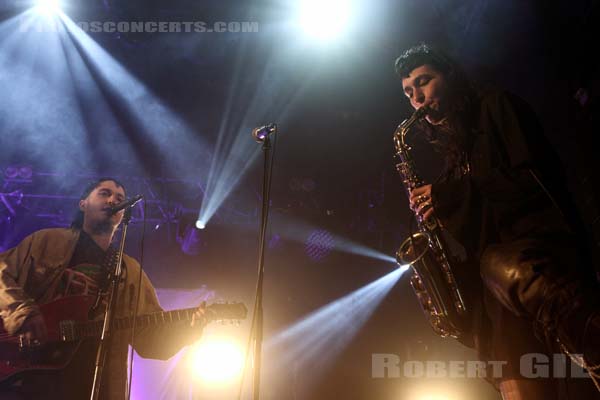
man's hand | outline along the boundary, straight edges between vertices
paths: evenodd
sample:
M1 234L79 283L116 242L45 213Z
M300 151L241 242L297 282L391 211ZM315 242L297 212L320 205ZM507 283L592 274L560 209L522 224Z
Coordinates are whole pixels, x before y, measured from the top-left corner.
M46 326L43 316L40 314L35 314L35 315L28 317L23 323L20 330L20 333L23 337L23 345L29 347L39 346L44 344L47 342L48 338Z
M192 316L192 320L190 326L191 327L198 325L202 327L207 324L206 311L206 303L202 302L198 308L194 313Z
M431 189L432 185L430 184L413 189L410 193L409 199L410 207L422 220L426 220L432 216L434 209L432 204L431 193Z

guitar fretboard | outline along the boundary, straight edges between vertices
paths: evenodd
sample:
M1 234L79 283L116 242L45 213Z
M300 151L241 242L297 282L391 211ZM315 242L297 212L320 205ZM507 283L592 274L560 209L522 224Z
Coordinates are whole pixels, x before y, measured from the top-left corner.
M183 321L191 321L193 315L197 308L182 309L160 312L142 315L135 318L135 322L136 329L151 326L156 326L167 325ZM80 338L85 337L99 337L102 331L102 321L88 321L90 322L78 323L74 328L76 336ZM119 318L114 320L112 330L132 329L133 325L134 317L127 317L125 318Z

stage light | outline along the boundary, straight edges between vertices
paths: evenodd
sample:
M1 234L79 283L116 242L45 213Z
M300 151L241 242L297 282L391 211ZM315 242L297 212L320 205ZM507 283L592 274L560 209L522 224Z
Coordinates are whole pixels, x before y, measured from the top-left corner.
M299 16L299 21L300 25L306 34L317 39L332 39L340 35L347 27L349 23L351 15L351 0L303 0L300 5Z
M19 172L19 168L16 166L9 166L5 168L4 174L7 179L14 179L18 177Z
M27 165L23 166L14 165L10 165L4 170L4 174L5 178L11 180L16 179L30 181L33 175L33 171L32 167Z
M19 177L23 179L28 180L32 178L33 172L33 171L31 166L23 166L19 168Z
M205 222L201 221L202 220L197 220L195 225L196 225L197 228L201 230L206 228L204 227L206 227Z
M48 15L52 15L58 13L61 9L61 4L60 0L37 0L36 3L35 9L38 13Z
M305 252L310 259L314 261L321 261L327 257L335 247L335 239L333 235L326 230L322 229L317 229L310 233L305 242Z
M206 383L216 385L229 382L230 383L238 378L241 373L244 361L244 353L240 345L232 339L207 336L193 348L190 354L189 365L194 376Z

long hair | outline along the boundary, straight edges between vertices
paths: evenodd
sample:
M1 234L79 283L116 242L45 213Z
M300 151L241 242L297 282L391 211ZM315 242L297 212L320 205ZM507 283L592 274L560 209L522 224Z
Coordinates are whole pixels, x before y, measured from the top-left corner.
M423 43L410 48L397 58L395 62L395 71L400 78L406 78L414 69L423 65L428 65L443 75L448 85L450 102L447 123L439 126L434 126L424 122L416 127L423 132L426 138L433 146L436 152L443 154L445 158L447 170L454 168L460 163L471 128L472 118L474 110L474 103L477 97L477 90L474 84L467 76L460 65L442 51L430 45Z
M97 188L101 183L106 181L110 181L114 182L117 186L123 188L125 191L125 186L121 182L114 178L110 177L101 177L94 181L89 182L85 187L83 191L80 196L79 201L84 200L89 196L91 192ZM84 213L78 207L75 213L70 226L73 229L82 229L84 220Z

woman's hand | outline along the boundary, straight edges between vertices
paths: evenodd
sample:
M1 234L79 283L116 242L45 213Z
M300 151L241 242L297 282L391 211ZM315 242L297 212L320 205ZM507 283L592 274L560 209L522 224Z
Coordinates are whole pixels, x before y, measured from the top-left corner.
M414 189L410 192L409 200L410 204L410 208L423 220L427 220L429 218L433 215L434 209L432 204L431 193L431 189L432 185L428 184Z

